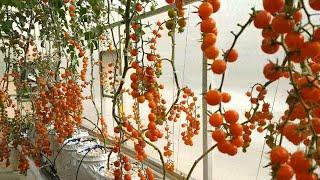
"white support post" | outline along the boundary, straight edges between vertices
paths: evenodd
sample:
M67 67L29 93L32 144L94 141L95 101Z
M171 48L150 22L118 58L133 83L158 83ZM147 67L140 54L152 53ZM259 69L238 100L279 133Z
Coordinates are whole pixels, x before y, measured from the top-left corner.
M203 127L202 126L203 142L203 153L205 153L212 145L212 140L208 132L208 122L207 109L208 111L207 103L205 99L205 94L207 91L208 86L207 75L207 58L206 58L203 53L202 62L202 95L203 93L202 100L202 115L203 123L202 121ZM213 159L212 157L212 153L208 153L203 159L203 180L211 180L213 179L212 174L212 163Z

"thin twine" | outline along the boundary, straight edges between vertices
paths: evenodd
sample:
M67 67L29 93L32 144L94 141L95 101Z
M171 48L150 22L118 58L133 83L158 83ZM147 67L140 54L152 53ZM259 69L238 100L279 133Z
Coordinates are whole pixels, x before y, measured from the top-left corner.
M256 176L256 180L258 180L259 175L261 167L262 159L263 156L266 143L266 140L264 140L264 141L261 153L260 155L259 164ZM273 112L275 102L277 93L278 91L279 85L279 81L278 79L277 84L274 98L273 99L273 103L272 105L271 112ZM266 134L267 136L267 131Z
M182 88L185 84L185 76L186 62L187 54L188 42L189 26L190 18L189 20L190 12L190 3L187 7L187 25L186 30L185 45L184 54L183 65L182 82ZM180 137L178 138L177 149L177 157L176 164L177 168L175 169L178 169L179 165L179 156L178 158L180 147ZM179 121L178 136L180 136L181 132L181 121Z

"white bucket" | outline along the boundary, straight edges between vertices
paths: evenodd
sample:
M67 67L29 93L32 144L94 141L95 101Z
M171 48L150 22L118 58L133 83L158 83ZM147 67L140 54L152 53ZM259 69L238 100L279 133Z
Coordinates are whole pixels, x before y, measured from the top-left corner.
M76 171L74 165L73 165L75 161L73 157L73 154L80 148L88 147L93 146L99 143L99 141L98 140L94 141L87 141L85 140L92 137L83 137L81 138L71 138L66 140L65 143L66 143L62 149L56 160L57 173L61 180L65 180L74 179L74 171Z
M75 160L76 158L76 163L73 165L77 168L75 168L75 177L77 172L76 172L79 166L78 176L78 180L84 180L97 179L93 177L97 176L96 175L96 169L101 166L107 162L109 153L111 151L104 152L103 146L99 145L97 145L92 147L79 149L74 155ZM116 154L112 153L110 159L111 162L115 160L116 158ZM80 164L81 161L81 166Z

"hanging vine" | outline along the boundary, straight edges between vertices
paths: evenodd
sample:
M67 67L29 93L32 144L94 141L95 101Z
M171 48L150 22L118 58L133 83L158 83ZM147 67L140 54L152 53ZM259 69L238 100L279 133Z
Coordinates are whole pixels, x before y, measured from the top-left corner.
M186 146L193 146L195 137L200 133L201 123L197 94L189 87L180 82L177 66L177 38L188 25L183 0L166 0L168 9L165 20L151 22L144 20L145 16L157 8L159 1L151 0L104 1L100 0L31 0L14 1L3 0L0 4L0 49L3 54L4 75L1 80L0 97L0 160L9 165L10 149L22 149L19 153L19 170L25 174L29 167L27 157L31 157L37 166L42 166L41 157L53 156L48 132L54 130L56 141L61 144L86 122L93 126L93 131L103 136L104 151L109 151L107 167L115 166L113 174L115 179L131 179L132 165L130 159L124 152L124 147L131 144L135 152L135 159L140 162L139 177L143 179L155 179L152 169L143 165L148 158L148 148L152 149L158 154L162 170L162 178L166 180L176 169L176 163L173 158L175 138L181 138ZM236 32L232 31L233 39L228 49L222 51L217 47L218 26L212 15L219 12L221 4L219 0L204 0L197 8L197 13L202 21L198 24L201 32L201 49L208 62L207 69L220 79L220 83L216 85L212 84L204 95L207 104L216 109L207 112L209 118L210 130L214 144L196 159L185 178L189 180L198 163L208 154L216 149L224 154L235 156L240 148L245 152L250 147L253 131L266 134L265 143L271 150L269 154L270 161L267 167L271 167L271 178L278 179L316 179L320 160L319 138L320 128L320 87L319 82L320 32L319 25L315 18L318 14L313 11L320 11L320 2L316 0L262 0L263 10L252 9L247 20L237 26L241 28ZM283 59L268 59L261 71L267 82L259 82L253 85L246 94L251 105L244 113L238 112L237 108L224 108L233 100L231 92L225 92L226 71L230 64L242 60L237 50L239 40L251 25L260 30L262 37L260 50L266 54L279 54ZM272 113L273 106L266 99L269 87L280 79L286 81L291 85L286 98L287 108L277 120ZM166 31L170 39L171 57L163 57L157 48L158 43ZM166 99L164 93L168 86L159 82L164 72L169 72L173 80L173 100ZM101 50L116 55L110 64L105 65L100 55ZM102 108L106 92L111 101L112 111L104 113ZM301 148L290 153L284 141ZM177 121L180 125L179 130L181 137L175 137L174 128ZM120 23L117 34L114 30L117 25L115 16L119 17ZM117 153L117 159L110 163L111 153ZM110 123L114 123L113 133L107 131ZM92 111L84 106L88 101L93 107ZM94 76L97 69L102 73L99 78ZM93 119L86 117L87 112L94 115ZM106 149L106 144L112 144L112 150ZM107 119L103 114L110 114L113 118ZM29 137L34 130L34 141ZM49 165L55 170L55 161ZM103 84L98 89L95 85L99 83ZM167 64L170 69L163 69Z

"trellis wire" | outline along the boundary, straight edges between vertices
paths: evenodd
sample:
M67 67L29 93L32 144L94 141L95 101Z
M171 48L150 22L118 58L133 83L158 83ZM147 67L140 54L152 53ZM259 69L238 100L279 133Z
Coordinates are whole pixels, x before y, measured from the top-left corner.
M258 180L259 175L262 161L262 158L263 156L266 143L266 140L264 140L263 146L261 152L259 162L258 168L256 176L256 180ZM279 86L279 81L278 79L277 84L274 97L273 99L273 103L271 109L271 114L273 111L275 102Z
M188 40L189 28L189 24L190 20L189 22L190 10L190 3L187 8L187 24L186 31L185 44L184 55L183 64L182 81L182 87L186 86L185 85L185 77L186 61L187 56ZM180 147L180 138L178 138L177 149L177 157L176 157L177 159L176 164L178 170L179 164L179 156L178 158ZM180 135L181 131L181 121L179 121L178 135Z

